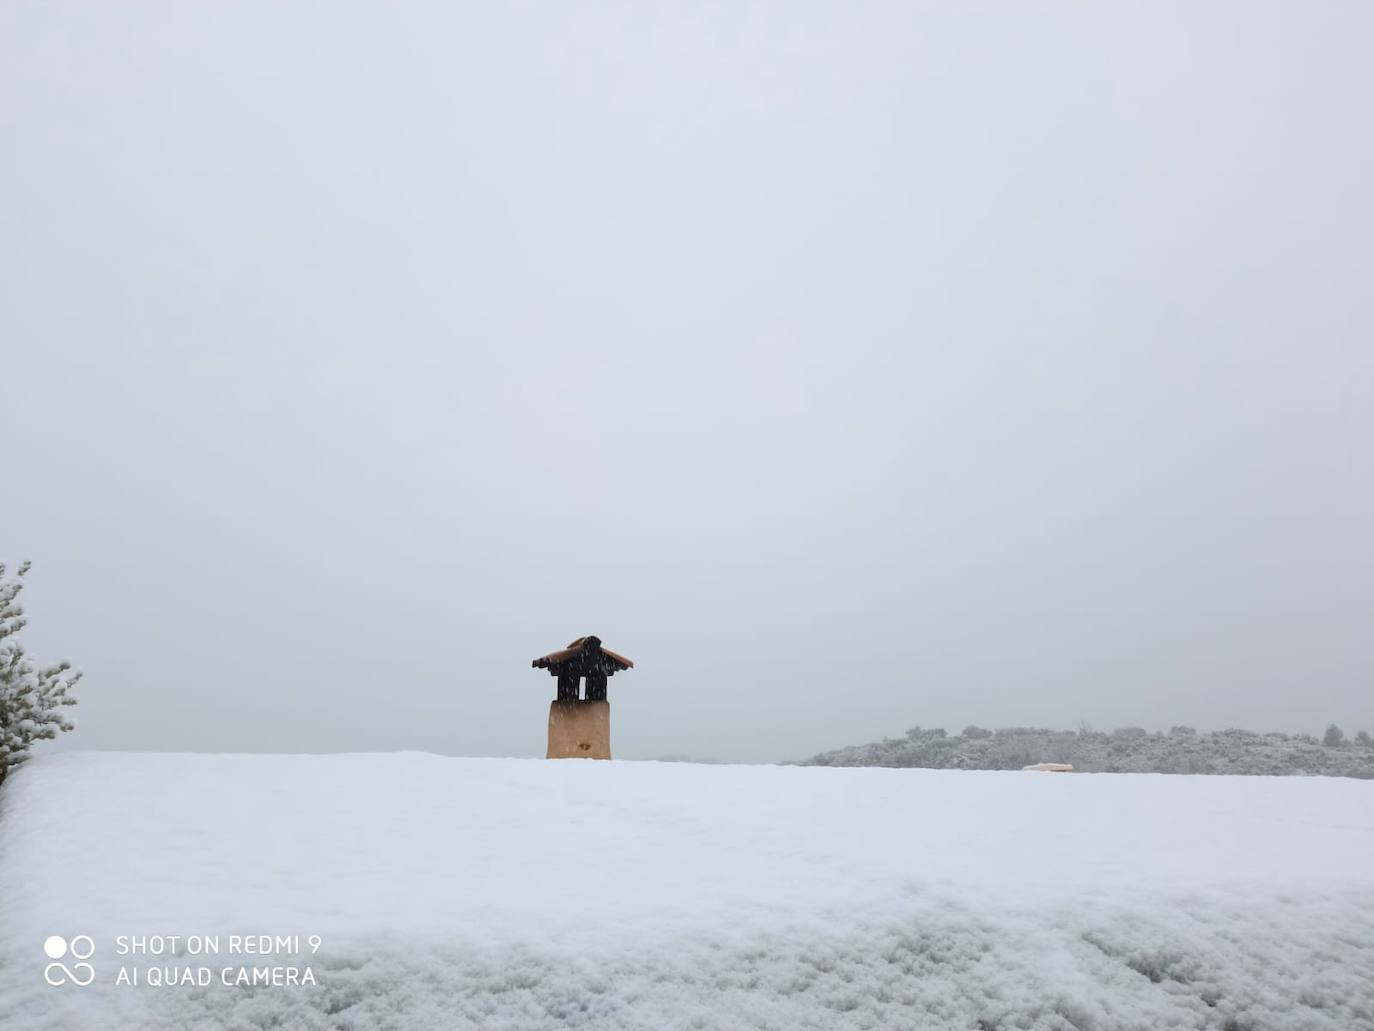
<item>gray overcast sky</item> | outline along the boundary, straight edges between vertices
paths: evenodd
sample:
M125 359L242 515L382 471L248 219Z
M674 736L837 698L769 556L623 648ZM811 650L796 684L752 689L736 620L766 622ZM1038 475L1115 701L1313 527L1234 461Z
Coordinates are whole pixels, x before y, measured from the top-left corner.
M639 664L611 682L617 755L784 759L923 726L1076 724L1374 730L1374 249L1374 8L1367 4L555 3L7 3L0 5L0 363L4 424L0 558L33 558L25 641L38 659L70 654L88 672L70 748L308 751L416 748L463 754L541 755L552 680L528 661L589 631Z

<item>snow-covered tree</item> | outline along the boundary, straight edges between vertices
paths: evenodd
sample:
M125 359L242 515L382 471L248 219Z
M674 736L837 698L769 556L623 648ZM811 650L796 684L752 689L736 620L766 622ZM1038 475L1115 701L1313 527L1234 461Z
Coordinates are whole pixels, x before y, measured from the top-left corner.
M76 698L69 692L82 675L66 660L47 666L38 666L26 657L15 636L25 625L22 608L18 601L30 563L23 562L12 578L6 579L6 567L0 562L0 782L10 769L25 759L33 742L54 738L58 732L73 730L73 723L65 714L65 707L76 704Z
M1331 723L1326 730L1324 735L1323 742L1327 747L1338 747L1345 743L1345 737L1343 732L1339 726Z

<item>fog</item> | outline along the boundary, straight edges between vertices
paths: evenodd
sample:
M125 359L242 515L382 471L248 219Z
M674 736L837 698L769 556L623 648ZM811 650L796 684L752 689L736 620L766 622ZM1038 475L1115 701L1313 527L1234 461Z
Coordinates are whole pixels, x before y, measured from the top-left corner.
M637 663L609 684L617 756L784 760L921 726L1033 724L1305 730L1374 728L1374 324L1370 288L1374 215L1374 13L1367 5L625 4L6 4L0 8L0 560L33 559L23 642L39 660L70 655L86 672L70 748L238 751L430 750L465 755L541 755L552 679L529 660L590 632Z

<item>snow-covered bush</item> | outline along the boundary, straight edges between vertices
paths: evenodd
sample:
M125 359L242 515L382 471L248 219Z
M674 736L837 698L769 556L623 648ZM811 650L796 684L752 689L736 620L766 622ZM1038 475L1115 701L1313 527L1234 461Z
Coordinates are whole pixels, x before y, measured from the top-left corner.
M32 742L54 738L58 732L73 730L73 723L64 713L64 708L77 703L69 691L82 675L67 660L48 666L38 666L26 657L15 636L25 625L22 608L18 602L30 564L24 561L11 579L6 579L6 567L0 562L0 781L4 780L8 770L26 758Z
M1329 747L1337 747L1345 743L1345 735L1339 726L1332 724L1326 729L1322 743Z

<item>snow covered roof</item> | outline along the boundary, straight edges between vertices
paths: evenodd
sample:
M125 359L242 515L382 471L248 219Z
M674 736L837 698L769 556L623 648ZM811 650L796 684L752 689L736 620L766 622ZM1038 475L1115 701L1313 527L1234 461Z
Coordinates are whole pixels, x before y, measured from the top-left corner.
M630 659L602 647L601 640L593 634L575 639L565 648L533 660L532 667L549 669L551 674L574 673L581 675L600 672L610 676L616 672L632 668L634 664Z
M1017 777L1013 772L445 758L432 754L239 755L63 752L38 756L6 780L0 798L0 1027L34 1031L263 1028L402 1028L411 1031L670 1031L793 1031L1024 1029L1370 1031L1374 1028L1374 802L1368 781L1320 777L1148 776ZM300 952L282 957L116 955L115 935L223 935L300 933ZM94 984L49 989L43 982L45 937L84 934L96 941ZM221 969L262 964L313 965L319 988L245 991L221 985ZM215 983L195 990L117 987L119 969L208 964ZM305 943L310 933L324 939L317 955Z

